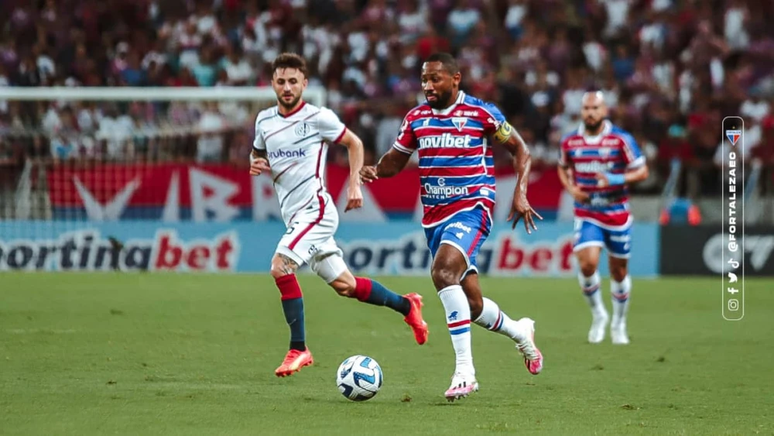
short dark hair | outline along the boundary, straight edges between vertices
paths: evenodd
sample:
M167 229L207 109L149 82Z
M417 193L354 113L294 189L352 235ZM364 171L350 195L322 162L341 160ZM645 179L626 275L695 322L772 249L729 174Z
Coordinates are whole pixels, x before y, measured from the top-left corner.
M443 52L439 52L431 55L427 58L425 62L440 62L445 70L451 75L459 73L460 71L458 64L456 60L451 54Z
M302 73L306 78L307 74L307 66L304 58L294 53L283 53L276 57L272 64L272 74L279 69L283 69L287 68L296 69Z

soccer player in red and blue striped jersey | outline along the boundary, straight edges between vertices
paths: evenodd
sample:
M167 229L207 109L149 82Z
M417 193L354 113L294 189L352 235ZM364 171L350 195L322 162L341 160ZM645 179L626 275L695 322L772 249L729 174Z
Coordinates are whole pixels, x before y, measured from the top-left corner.
M564 137L561 144L561 153L558 171L561 182L575 199L575 241L574 248L580 268L579 281L583 292L591 308L593 320L588 336L589 343L598 343L603 340L609 316L600 297L600 277L597 269L602 246L608 250L611 279L611 291L613 306L613 317L610 326L612 343L617 344L629 344L626 323L631 286L627 266L631 247L630 234L632 219L629 210L627 185L648 178L648 170L645 160L632 136L607 120L607 110L602 92L590 92L583 95L581 116L584 121L578 130Z
M366 182L393 176L403 169L413 153L418 152L422 201L424 208L422 224L433 259L431 275L446 312L447 323L456 356L456 367L451 386L444 394L449 401L464 397L479 389L472 358L470 328L471 322L507 336L513 340L525 359L525 365L532 374L538 374L542 368L542 357L534 342L534 321L526 317L514 322L492 300L482 297L476 269L476 255L490 232L495 202L495 179L491 138L507 148L514 155L514 168L519 179L513 196L511 214L514 228L523 216L528 234L536 228L533 216L540 218L531 207L526 198L530 156L527 146L496 106L468 95L459 89L461 75L455 59L450 54L440 53L429 57L423 65L421 80L426 101L413 109L406 115L394 146L380 160L377 166L363 167L361 177Z

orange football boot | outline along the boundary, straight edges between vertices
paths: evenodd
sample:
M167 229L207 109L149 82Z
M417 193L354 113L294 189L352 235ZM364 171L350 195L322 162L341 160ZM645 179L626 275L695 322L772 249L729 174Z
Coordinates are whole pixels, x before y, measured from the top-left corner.
M423 320L422 313L422 296L416 293L411 293L403 296L410 301L411 308L409 314L403 319L412 329L417 343L420 345L424 344L427 340L429 332L427 323Z
M304 351L301 351L293 349L289 350L282 363L275 371L275 375L278 377L284 377L289 376L296 372L300 371L302 367L313 365L313 358L311 353L308 348Z

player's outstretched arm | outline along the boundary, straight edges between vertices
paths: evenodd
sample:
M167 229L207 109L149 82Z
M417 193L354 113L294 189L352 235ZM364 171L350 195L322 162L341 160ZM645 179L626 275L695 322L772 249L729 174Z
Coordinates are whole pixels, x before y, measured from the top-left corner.
M388 152L383 155L376 166L364 166L360 173L361 178L364 183L369 183L381 177L385 177L386 178L394 176L404 169L410 159L410 155L399 151L392 147Z
M513 157L513 165L517 179L517 183L513 196L512 208L507 221L513 220L512 225L513 229L523 216L526 231L529 235L533 229L537 229L533 216L541 220L542 218L530 205L527 199L527 193L530 169L531 169L531 154L527 145L517 131L508 122L503 122L494 135L495 139L506 147L511 153Z
M260 175L264 171L271 171L268 160L266 150L260 150L253 148L250 155L250 176L256 176Z
M348 149L348 154L350 170L350 175L348 185L348 200L345 212L362 207L363 201L362 192L360 188L360 173L364 163L364 149L362 141L356 134L347 129L347 131L339 142Z

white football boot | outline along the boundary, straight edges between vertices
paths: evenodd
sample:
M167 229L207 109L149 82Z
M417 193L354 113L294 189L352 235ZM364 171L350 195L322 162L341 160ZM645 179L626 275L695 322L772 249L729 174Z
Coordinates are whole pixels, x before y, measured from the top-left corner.
M445 393L446 399L451 402L457 399L466 398L470 393L479 391L479 385L474 375L468 375L456 372L452 378L452 382L450 388Z

